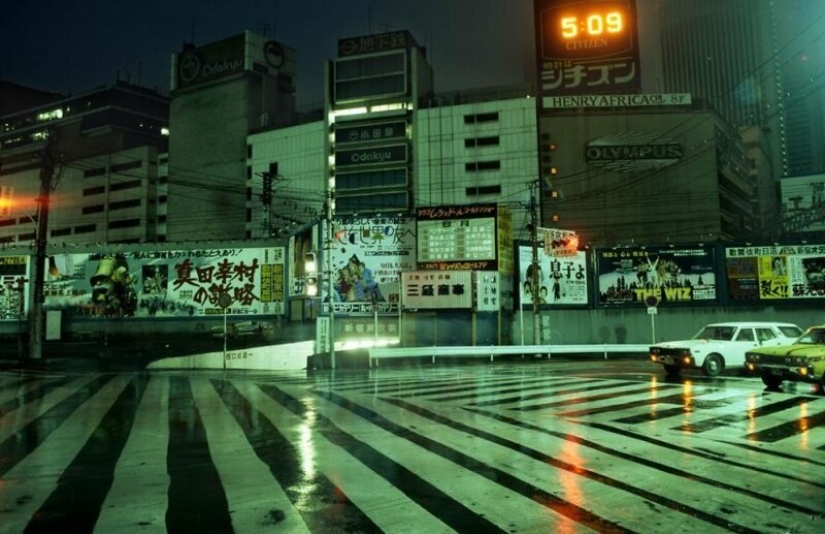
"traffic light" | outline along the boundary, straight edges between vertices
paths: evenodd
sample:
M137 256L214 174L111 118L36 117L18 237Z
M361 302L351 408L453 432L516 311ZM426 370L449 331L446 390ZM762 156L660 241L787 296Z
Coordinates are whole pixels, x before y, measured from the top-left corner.
M264 205L271 205L272 201L272 187L273 177L271 173L263 173L263 179L262 194L261 198Z
M315 252L306 252L304 256L304 280L305 282L304 287L306 295L312 297L317 296L318 292L318 267Z

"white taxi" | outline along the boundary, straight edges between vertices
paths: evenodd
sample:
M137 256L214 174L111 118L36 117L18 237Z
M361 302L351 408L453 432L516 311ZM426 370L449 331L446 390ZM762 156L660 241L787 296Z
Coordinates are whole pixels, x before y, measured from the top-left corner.
M802 334L803 330L793 323L775 322L726 322L708 324L689 340L665 342L652 345L649 352L651 362L663 365L665 372L670 376L679 375L682 370L698 368L707 376L717 376L723 369L744 366L746 352L756 347L790 344Z

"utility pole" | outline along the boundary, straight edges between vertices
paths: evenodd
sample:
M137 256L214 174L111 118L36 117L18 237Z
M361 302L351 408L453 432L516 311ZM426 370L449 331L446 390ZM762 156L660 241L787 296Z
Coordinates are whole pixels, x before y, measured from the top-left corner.
M326 234L325 268L327 291L327 296L329 304L328 344L330 359L330 365L333 370L336 366L335 347L334 316L335 316L334 307L334 300L333 295L334 287L332 255L335 245L334 225L333 221L334 211L334 190L328 185L327 199L325 205L325 216L327 225Z
M41 360L44 337L44 293L45 273L47 257L46 252L48 240L48 227L50 196L55 165L52 142L53 132L50 131L41 156L40 181L40 191L36 201L38 205L37 216L37 228L35 236L35 258L34 263L33 298L31 310L31 322L29 360Z
M538 270L539 266L538 259L538 227L539 223L538 210L538 205L536 196L538 185L538 181L533 181L528 184L530 188L530 221L531 259L531 292L533 308L533 345L539 345L541 340L540 331L540 324L539 277Z

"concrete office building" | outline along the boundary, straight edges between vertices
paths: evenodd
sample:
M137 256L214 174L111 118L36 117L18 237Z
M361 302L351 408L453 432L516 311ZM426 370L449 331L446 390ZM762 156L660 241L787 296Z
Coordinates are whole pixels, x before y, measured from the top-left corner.
M294 82L296 64L294 51L280 43L250 31L223 40L198 47L188 45L172 56L169 163L169 195L167 239L171 241L214 239L247 239L253 237L248 229L252 214L247 211L247 188L252 176L247 174L247 135L259 129L293 123L294 113Z
M600 247L616 245L715 242L755 237L757 184L750 174L746 148L738 133L714 112L675 107L652 111L639 108L607 111L572 109L546 113L541 117L542 149L551 161L552 170L544 184L542 218L550 226L578 231L581 243Z
M0 118L0 241L8 244L33 243L36 233L43 157L49 152L56 163L52 174L48 240L53 243L152 242L163 240L163 230L158 226L163 216L162 154L166 152L166 132L168 113L168 98L147 89L120 82L114 86L98 89L82 95L57 99L51 96L43 100L42 92L34 92L35 99L16 98L20 102L40 102L35 106L17 110Z

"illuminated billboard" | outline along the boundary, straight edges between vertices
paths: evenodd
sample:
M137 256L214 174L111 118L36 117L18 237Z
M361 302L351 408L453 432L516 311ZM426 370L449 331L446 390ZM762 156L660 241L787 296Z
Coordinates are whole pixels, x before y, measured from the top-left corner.
M822 298L825 294L825 245L794 245L790 246L759 246L725 247L725 261L728 291L728 297L731 302L776 301L784 299L803 299Z
M27 283L28 279L29 259L27 255L0 257L0 320L19 320L25 317L28 312L28 290L31 285Z
M596 259L598 282L599 302L604 305L638 304L643 305L650 297L663 304L674 304L699 303L714 304L718 300L716 275L714 268L716 261L713 247L703 246L681 248L669 247L645 247L598 250Z
M585 94L631 93L639 92L641 84L635 0L534 0L538 69L542 96Z
M269 248L238 248L173 251L144 251L61 254L50 256L44 287L45 309L62 311L69 315L104 318L121 317L148 317L157 318L201 316L223 314L225 309L220 305L222 295L229 295L226 313L236 315L283 314L285 295L285 249L281 247Z
M397 311L400 300L401 272L415 269L415 223L411 218L402 216L388 217L363 217L337 218L334 225L333 246L331 253L332 297L335 313L364 313ZM322 288L322 300L328 312L328 289L326 285Z
M496 204L480 205L426 207L418 208L416 214L418 268L422 270L497 270L497 246L498 209Z

